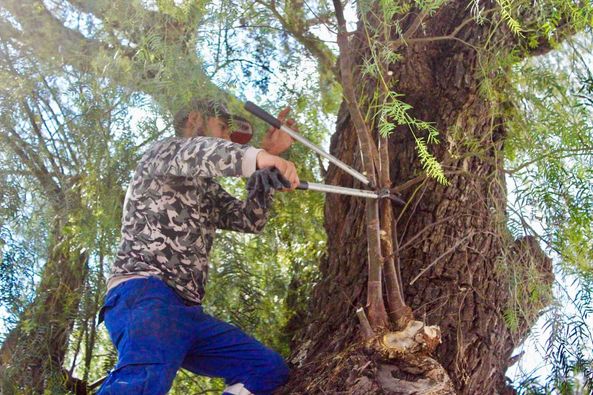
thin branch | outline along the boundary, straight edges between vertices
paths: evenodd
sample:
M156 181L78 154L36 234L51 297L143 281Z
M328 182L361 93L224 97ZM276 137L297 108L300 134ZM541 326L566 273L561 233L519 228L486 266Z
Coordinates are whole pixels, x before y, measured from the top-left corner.
M361 149L366 175L370 182L372 187L377 187L376 174L376 170L380 169L379 153L376 145L371 138L371 134L365 122L356 98L354 87L355 86L352 70L352 55L348 40L348 34L341 4L339 0L334 0L334 5L336 9L336 16L338 20L339 31L338 36L338 43L340 50L340 67L344 99L346 101L350 115L356 131Z
M327 170L324 166L323 162L323 158L318 154L316 154L316 156L318 163L322 179L325 179L327 175Z
M285 29L270 25L252 25L244 24L236 26L231 26L227 27L227 30L231 30L252 29L257 29L272 30L280 32L286 32ZM213 33L218 34L219 30L209 29L205 29L201 30L197 30L198 34L208 33ZM318 39L318 41L325 42L333 42L329 41Z
M267 66L264 64L253 61L248 59L240 58L232 58L230 59L226 59L222 64L218 65L215 69L208 77L212 78L221 70L225 69L229 65L233 63L246 63L257 67L267 72L271 75L280 80L280 77L276 76L269 66Z
M64 121L64 123L56 125L56 130L62 139L62 143L66 148L70 154L70 158L77 168L81 168L82 166L78 158L83 156L80 148L83 147L83 143L77 137L76 133L70 133L70 137L74 141L74 145L70 142L68 137L64 131L66 127L70 128L69 122L70 124L76 116L70 116L65 110L60 97L60 92L53 88L45 78L41 78L45 87L51 94L53 101L59 109L61 117ZM45 103L46 107L50 108L53 115L54 113L50 104L41 97L39 98ZM59 117L55 116L56 123Z
M404 250L409 246L416 240L425 232L435 227L436 226L446 222L454 218L465 216L471 216L469 214L462 215L457 214L451 215L443 218L428 225L424 227L402 245L400 247L400 251ZM401 244L401 240L398 242Z
M398 194L408 189L413 186L426 180L429 178L427 174L424 173L399 185L390 189L391 194ZM446 177L447 176L464 174L465 175L473 175L467 171L463 170L459 170L457 171L449 171L445 172ZM446 164L446 162L443 162L443 168Z
M64 162L68 163L70 162L69 158L60 155L60 150L56 143L55 132L52 132L52 129L48 123L45 117L49 118L49 121L54 121L53 123L55 126L55 122L53 116L56 114L52 113L49 113L42 108L41 104L45 104L38 96L38 100L35 103L36 110L40 115L41 122L48 136L49 143L50 143L54 153L53 157L62 158L62 160L59 160L58 164L60 168L60 174L66 174L63 164Z
M561 148L547 152L538 157L524 163L514 168L509 170L505 170L506 174L513 175L526 167L552 156L559 159L564 158L583 155L593 155L593 147L586 146L572 149L565 149ZM566 155L556 156L559 153L567 153Z
M477 47L458 38L457 35L466 25L475 20L475 17L470 17L465 20L453 30L450 34L442 36L425 37L417 38L410 38L413 33L417 30L421 23L424 16L420 13L408 31L399 39L391 41L390 46L392 50L396 50L403 45L415 44L425 42L430 42L442 40L457 40L477 50Z
M56 174L63 174L63 169L60 168L54 159L55 157L49 150L46 144L45 139L38 124L36 122L34 113L25 100L23 100L22 104L29 119L29 121L34 132L38 139L40 146L42 150L47 156L48 161Z
M424 20L428 14L428 10L422 10L416 17L408 29L406 30L402 36L402 40L405 41L412 37L412 36L418 29L422 24Z
M416 210L422 197L426 191L427 183L428 178L425 178L419 186L415 189L410 198L406 201L406 205L400 210L400 213L397 219L398 223L401 219L408 209L418 191L421 189L420 197L414 202L414 205L410 214L408 217L400 240L404 238L407 233L410 223L412 220L413 214Z
M330 28L329 23L333 18L334 14L332 12L328 12L324 14L317 14L307 2L307 1L303 0L303 2L307 8L315 17L304 21L306 28L309 28L314 26L323 25L333 34L337 34L337 32L331 29L336 27L334 25Z
M403 288L403 282L401 274L401 260L399 240L397 230L397 221L393 217L392 234L392 238L395 267L395 271L398 282L401 286L400 290L401 294L400 296L402 300L406 300L405 299Z
M45 139L38 124L35 119L35 115L25 99L22 99L21 104L28 118L34 133L37 137L42 150L47 156L47 158L56 174L63 174L62 169L57 164L54 159L55 157L49 150L46 144ZM18 78L22 77L15 68L13 59L6 43L4 41L3 48L4 56L7 60L6 64L11 74L12 74Z

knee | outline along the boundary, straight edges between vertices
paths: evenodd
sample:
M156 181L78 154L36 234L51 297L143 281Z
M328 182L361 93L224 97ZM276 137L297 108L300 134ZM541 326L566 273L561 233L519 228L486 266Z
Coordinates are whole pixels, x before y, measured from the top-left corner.
M275 390L283 385L288 381L290 370L288 366L280 354L274 353L269 354L266 359L266 363L260 367L257 371L253 372L245 384L245 385L253 394L270 394Z
M279 385L283 385L288 381L290 370L287 364L283 358L280 354L275 354L275 361L273 361L273 364L275 372L275 376L278 377L281 382Z

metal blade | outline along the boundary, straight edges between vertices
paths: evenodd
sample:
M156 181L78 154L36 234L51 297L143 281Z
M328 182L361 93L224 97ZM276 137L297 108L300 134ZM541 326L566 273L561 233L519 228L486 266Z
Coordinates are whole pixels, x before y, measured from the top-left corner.
M335 193L345 195L376 199L380 197L378 192L356 189L317 183L301 182L297 188L297 189L317 191L327 193Z

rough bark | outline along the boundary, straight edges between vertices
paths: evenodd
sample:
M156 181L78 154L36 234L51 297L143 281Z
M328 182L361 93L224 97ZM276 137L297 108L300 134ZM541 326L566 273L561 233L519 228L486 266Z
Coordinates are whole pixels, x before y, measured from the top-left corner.
M537 314L525 318L513 332L506 323L503 315L511 295L508 267L536 266L543 285L551 282L551 264L533 242L513 241L505 228L506 189L503 171L504 120L496 116L497 105L481 96L478 91L481 80L480 63L476 49L493 26L489 24L464 23L470 15L464 1L448 3L425 24L424 36L446 36L463 24L455 40L420 41L403 49L404 60L391 66L395 91L404 94L404 100L414 107L413 117L434 123L440 132L440 144L430 147L449 175L450 185L444 186L422 176L414 140L407 129L398 129L389 140L391 156L391 180L395 186L417 179L401 192L409 203L404 209L394 206L399 237L401 268L406 303L413 308L415 317L429 325L439 325L443 341L436 351L435 358L447 371L458 393L509 393L504 376L514 348L522 341ZM403 378L407 385L427 379L427 371L396 369L388 357L365 354L355 310L366 302L366 269L365 204L361 199L327 195L325 225L328 236L328 257L320 265L322 279L313 292L310 314L294 337L294 351L291 361L296 369L284 393L413 393L394 382ZM342 160L361 170L358 144L352 121L343 103L330 151ZM328 184L361 187L350 177L331 165L326 180ZM491 38L502 51L510 49L515 40L502 24ZM351 44L357 49L356 64L360 65L368 52L360 27ZM374 81L358 75L356 86L368 97L375 88ZM530 308L536 312L546 301L535 301ZM415 20L411 14L404 26L412 26ZM470 140L477 144L478 150L469 147Z

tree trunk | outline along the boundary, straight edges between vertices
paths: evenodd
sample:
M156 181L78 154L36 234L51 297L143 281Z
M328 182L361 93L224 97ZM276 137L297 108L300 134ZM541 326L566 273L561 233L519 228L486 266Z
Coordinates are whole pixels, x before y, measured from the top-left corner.
M413 106L413 117L436 124L440 143L429 148L444 166L450 185L444 186L423 177L414 139L408 128L398 128L389 139L391 181L394 186L406 185L401 192L408 204L404 207L394 206L405 301L413 309L415 317L429 325L439 325L443 339L434 357L446 370L459 394L510 394L504 376L514 348L522 341L546 299L525 302L524 310L535 312L519 317L519 324L511 330L504 317L509 308L509 298L518 292L511 287L510 266L515 273L514 282L527 284L527 271L537 272L535 281L549 290L552 278L550 262L532 239L513 241L505 224L506 190L503 170L504 119L497 115L499 104L482 97L478 91L481 81L480 60L474 46L480 46L492 25L470 22L458 33L459 40L422 41L403 48L403 60L390 66L394 91L405 95L402 100ZM292 362L296 370L283 393L426 393L418 390L427 381L438 382L439 377L431 376L432 368L423 370L395 358L364 351L355 309L366 305L367 259L365 228L365 202L361 199L327 194L325 222L328 239L328 256L320 265L322 279L313 292L310 310L302 328L294 334ZM336 130L331 143L331 153L361 170L358 141L348 111L343 103L339 113ZM466 1L450 2L425 24L425 36L446 36L470 16ZM351 41L359 66L370 53L361 27ZM357 182L331 165L326 180L328 184L361 187ZM373 97L375 82L356 68L359 97ZM510 42L510 33L503 25L492 40L502 45ZM404 29L412 25L415 15L410 14ZM365 111L369 109L369 102L360 101Z
M36 293L35 299L23 314L17 326L9 333L0 350L0 373L2 389L9 393L13 390L17 392L38 393L53 389L60 391L66 388L78 394L84 387L83 383L69 376L63 365L69 337L77 314L86 272L85 268L86 254L80 250L75 241L76 236L66 229L65 221L56 217L51 231L49 252Z

